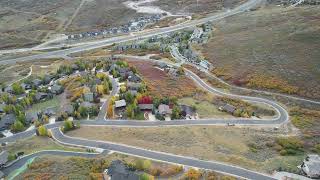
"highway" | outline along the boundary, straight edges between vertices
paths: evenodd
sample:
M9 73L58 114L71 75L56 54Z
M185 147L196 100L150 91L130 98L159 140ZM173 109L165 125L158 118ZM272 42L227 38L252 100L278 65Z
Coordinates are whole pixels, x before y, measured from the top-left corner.
M1 60L0 64L6 64L20 62L40 59L44 59L58 57L65 57L70 54L85 51L103 47L117 43L129 41L151 37L155 35L160 35L172 32L202 24L211 21L211 22L219 20L229 16L235 15L248 10L255 7L265 0L248 0L248 1L233 9L210 16L202 19L190 21L186 23L168 27L163 28L159 28L154 30L144 32L140 32L140 34L122 36L101 40L95 42L91 42L86 45L82 45L62 50L57 50L49 52L44 52L40 54L11 59Z

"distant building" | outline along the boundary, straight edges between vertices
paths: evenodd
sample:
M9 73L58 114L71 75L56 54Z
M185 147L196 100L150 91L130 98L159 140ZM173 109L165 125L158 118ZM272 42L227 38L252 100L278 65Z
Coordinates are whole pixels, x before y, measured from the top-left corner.
M200 61L200 64L199 65L203 68L207 70L210 70L211 65L208 61L204 60Z
M114 160L116 161L112 161L110 167L105 171L109 176L111 180L139 180L139 174L138 174L135 172L130 170L123 162L119 160Z
M320 156L315 154L311 155L308 155L305 159L300 167L301 169L308 177L313 178L320 178Z
M57 95L62 93L64 90L64 88L60 85L56 84L52 86L50 90L50 92Z

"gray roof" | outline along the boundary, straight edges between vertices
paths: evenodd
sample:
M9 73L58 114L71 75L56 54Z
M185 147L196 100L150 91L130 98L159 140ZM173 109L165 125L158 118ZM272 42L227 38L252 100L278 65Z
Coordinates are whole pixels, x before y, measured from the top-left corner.
M3 116L0 121L0 130L4 130L9 128L14 122L16 118L14 114L7 114Z
M140 110L152 110L153 108L153 104L139 104L138 106Z
M0 154L0 165L3 165L8 162L8 157L9 153L6 151L2 151Z
M134 172L135 171L130 171L128 167L123 163L119 160L114 160L116 161L112 161L110 166L108 170L108 174L111 178L111 180L139 180L139 175Z
M236 109L236 107L232 105L228 104L225 105L221 108L225 111L230 112L228 113L233 113Z
M308 171L305 171L306 174L311 177L320 177L320 159L319 155L308 155L306 159L304 161L304 163L303 161L305 167L307 167Z
M91 107L95 106L95 104L88 102L83 102L79 105L87 108L91 108Z
M122 100L115 101L115 107L117 108L121 107L125 107L126 106L126 102L123 98Z
M158 108L159 113L162 114L172 114L172 111L168 105L164 104L160 104Z
M185 113L185 115L191 115L191 116L195 114L195 111L193 107L186 105L179 105L180 109L181 109L182 113Z

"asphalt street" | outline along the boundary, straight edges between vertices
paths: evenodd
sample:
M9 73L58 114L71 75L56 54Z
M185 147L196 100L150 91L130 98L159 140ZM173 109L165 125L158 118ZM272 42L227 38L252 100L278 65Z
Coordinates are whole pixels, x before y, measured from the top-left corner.
M105 149L122 153L145 158L184 165L221 172L249 179L260 180L268 180L275 179L267 175L252 171L242 168L221 163L217 162L200 160L193 158L180 156L172 154L164 153L125 145L108 142L101 141L97 141L75 138L66 136L57 128L52 129L52 134L56 140L68 145L73 145L93 147L98 148Z

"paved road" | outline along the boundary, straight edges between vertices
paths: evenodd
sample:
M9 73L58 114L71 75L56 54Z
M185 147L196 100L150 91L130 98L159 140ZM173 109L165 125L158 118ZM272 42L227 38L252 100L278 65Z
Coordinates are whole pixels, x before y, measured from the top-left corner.
M105 149L131 155L152 159L160 161L175 163L199 168L217 171L249 179L262 180L268 180L275 179L267 175L255 172L242 168L216 162L199 160L194 158L186 157L165 153L143 149L135 147L112 143L110 142L99 141L95 141L84 139L70 137L63 134L58 128L52 129L52 134L54 138L64 144L69 145L84 146Z
M23 166L29 159L46 155L66 156L73 156L89 158L94 158L101 154L99 153L94 153L78 152L64 151L50 150L47 150L38 152L28 155L24 156L16 162L9 166L1 169L1 170L6 176L8 175L15 170ZM104 151L103 154L106 154L110 151Z
M139 34L116 37L98 41L89 43L88 45L83 45L67 49L48 52L45 52L41 54L17 58L13 59L9 59L0 61L1 64L15 63L17 62L33 60L38 59L42 59L56 57L64 57L70 54L98 48L110 45L114 43L118 43L123 42L151 37L155 35L159 35L191 27L210 21L216 21L224 18L230 16L235 15L242 12L247 11L263 2L265 0L250 0L231 10L217 14L212 16L197 20L191 21L187 23L177 25L153 30L144 32Z

